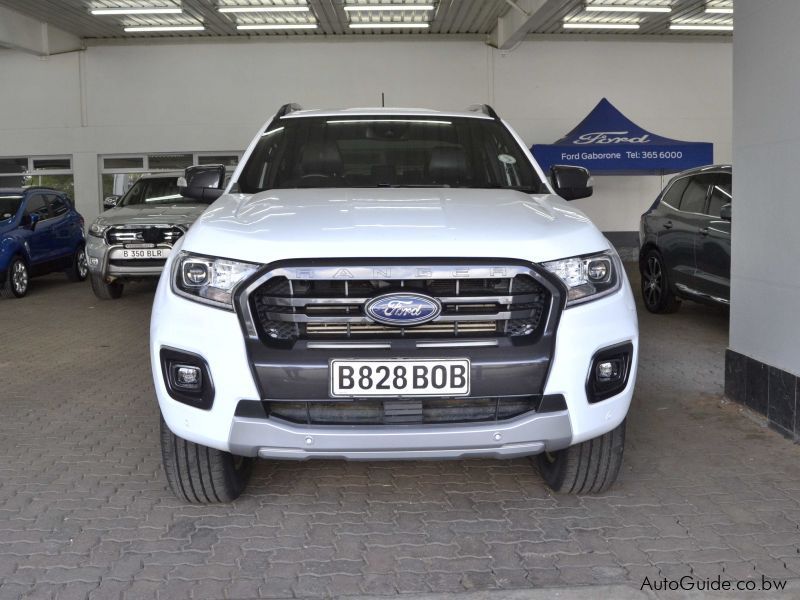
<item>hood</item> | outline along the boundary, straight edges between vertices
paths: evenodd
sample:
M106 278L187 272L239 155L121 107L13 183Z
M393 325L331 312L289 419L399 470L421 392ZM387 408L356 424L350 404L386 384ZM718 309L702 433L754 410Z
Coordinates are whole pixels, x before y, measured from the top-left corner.
M96 222L109 225L154 224L191 224L210 206L206 204L185 203L187 204L161 205L139 205L116 207L103 212Z
M333 189L275 189L254 195L230 194L222 197L204 214L186 236L183 249L219 256L262 263L291 258L367 257L371 258L406 257L488 257L543 261L599 251L609 248L609 243L582 212L553 195L529 195L518 191L453 188L367 188Z

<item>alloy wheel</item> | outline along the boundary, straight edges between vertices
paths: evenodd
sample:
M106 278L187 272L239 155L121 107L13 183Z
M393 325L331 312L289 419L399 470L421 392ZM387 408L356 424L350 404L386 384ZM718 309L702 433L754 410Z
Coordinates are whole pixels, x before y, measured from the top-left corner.
M647 267L644 274L643 289L645 299L648 305L652 307L657 306L661 301L663 290L663 273L660 261L657 256L650 256L647 261Z
M21 261L18 261L14 263L12 271L12 284L16 295L21 296L25 294L27 290L29 279L27 268L25 264Z

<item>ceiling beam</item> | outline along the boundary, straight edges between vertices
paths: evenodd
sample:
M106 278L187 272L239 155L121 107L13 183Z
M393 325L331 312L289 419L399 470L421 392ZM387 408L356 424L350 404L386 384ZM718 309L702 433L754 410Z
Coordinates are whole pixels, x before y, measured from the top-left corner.
M46 23L21 14L13 10L0 6L0 46L18 50L40 56L45 56L83 49L82 41L76 36Z
M508 10L498 18L496 26L489 35L488 44L502 50L507 50L523 39L529 33L531 24L535 18L538 11L546 4L548 0L505 0L509 5Z

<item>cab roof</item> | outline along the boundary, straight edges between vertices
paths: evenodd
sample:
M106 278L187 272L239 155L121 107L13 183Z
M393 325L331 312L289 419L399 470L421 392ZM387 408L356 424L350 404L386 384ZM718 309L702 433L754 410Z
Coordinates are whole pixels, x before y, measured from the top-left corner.
M457 111L439 111L430 109L418 108L374 107L362 107L358 108L336 109L296 109L279 116L283 119L313 117L347 117L370 116L433 117L456 117L492 120L491 116L479 110Z

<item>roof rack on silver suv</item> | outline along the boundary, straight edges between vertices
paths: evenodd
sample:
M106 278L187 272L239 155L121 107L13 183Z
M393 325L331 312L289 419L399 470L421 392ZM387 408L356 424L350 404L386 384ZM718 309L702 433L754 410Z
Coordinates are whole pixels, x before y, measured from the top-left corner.
M486 115L496 120L501 120L496 112L490 105L486 104L476 104L468 107L468 111L473 112L481 112Z
M302 108L299 104L295 103L289 103L282 105L279 109L277 113L276 118L280 118L290 113L302 110Z

